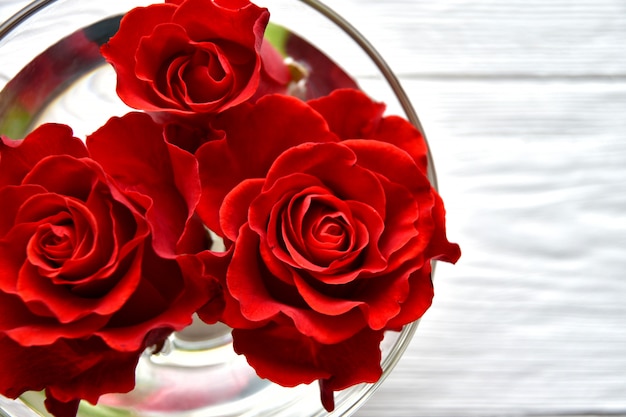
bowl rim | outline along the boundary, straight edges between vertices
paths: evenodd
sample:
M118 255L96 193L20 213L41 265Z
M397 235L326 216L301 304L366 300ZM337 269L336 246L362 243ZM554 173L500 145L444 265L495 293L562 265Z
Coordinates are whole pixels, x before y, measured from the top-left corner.
M344 32L365 52L381 73L398 100L407 118L422 134L427 147L428 177L434 189L438 189L437 178L430 147L420 120L407 94L396 75L386 61L365 36L343 17L321 1L317 0L296 0L310 7L322 15ZM419 320L404 326L394 343L395 350L391 351L381 362L383 372L378 382L360 384L347 390L346 395L359 397L356 401L338 401L336 409L330 413L321 410L311 417L317 417L337 415L351 415L363 405L374 393L391 373L403 355L415 334ZM57 2L57 0L34 0L0 24L0 41L7 37L17 27L41 10ZM0 416L4 415L5 410L0 401ZM435 274L435 262L433 261L431 276ZM33 413L33 417L39 414Z

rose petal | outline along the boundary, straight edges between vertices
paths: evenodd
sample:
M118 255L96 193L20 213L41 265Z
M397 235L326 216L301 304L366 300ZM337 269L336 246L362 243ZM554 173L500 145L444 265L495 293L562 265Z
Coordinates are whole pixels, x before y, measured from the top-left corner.
M177 259L184 277L193 282L198 282L206 285L207 290L201 301L202 305L197 312L201 319L211 325L221 319L222 313L226 307L226 303L222 284L225 280L226 272L231 256L231 251L217 253L212 251L207 250L195 255L188 255L182 256Z
M404 150L411 156L422 173L426 175L428 171L428 155L429 151L424 138L421 132L405 119L398 116L387 116L381 120L377 130L372 134L372 138L392 144Z
M45 124L32 131L24 140L14 141L0 135L0 149L2 156L0 163L0 186L10 184L19 185L26 174L43 159L52 155L66 155L78 158L88 156L83 142L73 136L72 131L68 126L57 124Z
M209 300L218 296L213 274L221 274L226 268L227 257L209 253L205 254L205 264L209 269L210 275L197 276L184 274L178 262L161 258L149 252L144 255L141 287L123 308L112 317L107 328L103 329L97 333L108 345L117 350L128 351L140 349L143 343L142 337L152 331L163 329L169 332L182 329L191 323L193 314ZM185 272L189 272L189 263L183 263Z
M146 218L149 222L152 230L154 248L163 257L173 257L176 252L176 245L191 214L178 187L183 177L175 175L171 158L175 156L194 166L194 161L192 156L183 152L171 150L164 140L162 129L148 115L141 113L130 113L121 118L113 117L102 127L87 138L87 145L92 157L102 165L104 169L126 193L133 192L139 193L150 198L151 202L146 208ZM197 197L197 189L188 187L181 190L190 191L195 195L187 197L187 201L194 201ZM195 177L191 176L187 179L193 184ZM179 161L175 166L179 169L183 163ZM189 175L192 171L187 170L183 175Z
M243 227L239 236L227 274L226 281L228 293L240 303L240 314L247 320L260 323L270 319L278 319L281 314L291 318L299 331L325 343L334 343L352 336L365 325L361 311L353 310L340 316L325 316L311 310L301 298L293 285L289 285L275 277L261 265L251 261L249 254L258 249L259 237L247 228ZM229 319L226 315L224 320L228 323Z
M319 379L331 378L332 374L318 365L318 360L315 349L320 347L311 339L304 337L293 328L271 325L260 329L245 330L233 329L233 347L237 353L245 355L248 362L260 377L268 379L283 386L291 387L301 384L307 384ZM263 339L263 343L258 342Z
M92 364L79 372L67 372L63 378L57 378L56 382L49 385L46 391L47 396L61 402L69 403L74 399L83 399L93 404L97 402L100 396L106 393L115 392L124 393L133 389L135 384L135 370L139 357L143 350L132 352L120 352L109 348L98 338L94 337L83 341L79 344L75 342L70 342L77 360L81 360Z
M360 306L362 302L358 301L342 299L329 296L323 293L312 286L300 275L294 274L294 281L299 293L304 299L313 311L326 315L332 316L336 316L344 314L356 307Z
M355 89L341 89L334 91L327 96L309 101L310 105L323 115L328 122L331 130L344 140L351 139L374 139L392 144L402 149L410 155L423 173L426 174L428 162L427 158L428 150L425 139L419 130L404 118L397 116L383 116L385 105L374 101L362 92Z
M226 195L242 181L251 178L263 178L274 161L285 149L310 141L322 142L335 141L335 136L328 131L325 121L306 104L295 98L278 95L264 97L254 104L244 104L217 116L214 127L228 132L226 139L207 142L199 148L196 153L200 166L200 174L203 190L198 212L207 226L216 233L221 234L219 215L220 205Z
M53 395L46 391L46 399L44 400L44 404L48 412L50 412L53 416L58 417L73 417L77 414L80 403L80 399L75 399L65 402L60 401L56 399Z
M379 345L383 336L383 332L362 331L351 338L337 344L322 344L301 334L294 327L270 325L263 328L251 330L233 330L233 346L236 352L244 355L259 376L288 387L310 383L317 379L323 379L330 390L339 390L363 382L374 382L378 380L382 372L380 365L381 355ZM262 339L264 343L257 343Z
M192 109L185 106L186 100L178 96L178 92L170 90L175 86L181 86L178 82L172 84L168 72L181 68L173 64L179 61L186 62L193 53L195 48L183 27L172 24L160 24L154 28L150 34L142 38L137 45L135 70L135 74L138 79L147 83L152 101L163 107L188 111ZM145 110L158 110L150 106Z
M258 249L259 240L258 236L248 228L242 227L236 244L231 262L227 272L226 283L229 293L241 303L241 314L249 320L254 321L262 321L271 318L280 313L283 305L275 300L269 293L263 278L261 269L248 254L254 254Z
M461 253L459 245L449 242L446 236L445 221L445 211L441 197L437 194L435 194L435 204L432 210L432 214L434 221L437 226L433 235L432 239L426 252L426 256L430 258L452 263L456 263L460 257Z
M180 4L171 21L187 29L190 38L197 41L212 39L224 39L224 33L228 35L228 41L260 51L264 31L269 19L269 13L267 9L261 8L248 1L239 0L239 4L235 4L223 2L219 3L212 0L188 0Z
M328 95L320 98L308 101L309 105L321 114L327 121L331 130L339 136L342 140L351 139L369 138L376 129L382 119L386 106L382 103L375 102L365 94L359 90L353 89L340 89L334 91Z
M123 392L132 389L134 382L135 366L141 352L134 352L129 354L112 351L96 338L85 339L80 344L72 341L60 340L51 345L38 347L27 347L21 346L6 337L0 335L0 367L3 371L0 375L0 392L12 398L16 398L27 390L46 390L46 394L53 398L53 402L69 403L74 400L83 398L95 404L99 396L107 392ZM68 411L61 403L61 410Z
M62 341L43 347L24 347L4 335L0 335L0 367L3 371L0 375L0 392L12 398L16 398L27 390L34 390L38 391L83 371L93 365L94 361L78 357L67 344Z
M104 57L114 68L117 74L117 93L129 106L146 110L160 110L159 101L148 84L137 78L135 74L135 50L141 38L152 31L156 23L168 22L177 8L174 4L154 4L148 7L135 8L124 15L117 33L105 44L101 48L101 52Z
M45 189L38 185L25 185L21 186L10 186L0 187L0 201L3 201L0 205L0 239L9 232L15 223L15 219L24 201L26 201L31 197L45 191ZM0 259L4 258L0 255Z
M389 322L385 324L385 328L394 330L398 330L403 326L419 319L427 310L431 306L434 293L431 277L431 266L428 262L424 267L413 272L408 279L409 287L408 295L402 304L402 308L399 314L392 318Z
M335 316L319 313L308 308L303 308L284 306L281 312L293 321L293 324L298 330L302 334L310 337L321 343L328 344L333 344L341 342L353 336L367 326L362 312L357 309L353 309L343 314Z
M263 179L249 179L243 181L232 190L224 199L219 210L220 225L225 237L234 242L237 238L240 227L248 222L248 209L251 203L259 193L263 184Z

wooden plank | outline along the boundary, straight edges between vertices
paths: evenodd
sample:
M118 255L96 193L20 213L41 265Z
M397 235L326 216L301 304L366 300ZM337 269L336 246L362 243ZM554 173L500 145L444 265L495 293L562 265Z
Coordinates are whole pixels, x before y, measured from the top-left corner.
M484 77L524 77L528 75L554 77L623 77L626 73L626 4L621 0L536 0L522 1L460 0L430 1L398 0L381 2L377 0L348 0L327 2L346 17L380 49L393 68L404 76L453 77L461 76Z
M357 415L362 416L458 416L626 413L626 303L625 258L622 253L626 244L626 150L625 134L626 82L518 81L430 81L405 81L430 139L442 193L447 205L449 237L462 245L464 255L456 267L439 263L435 278L436 302L423 321L407 353L389 379Z

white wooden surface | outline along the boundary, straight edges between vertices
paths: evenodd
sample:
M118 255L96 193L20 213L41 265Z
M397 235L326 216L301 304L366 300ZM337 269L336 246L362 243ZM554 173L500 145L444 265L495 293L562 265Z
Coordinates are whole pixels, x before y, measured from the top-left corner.
M418 333L396 370L357 415L362 417L387 416L471 417L475 416L626 415L626 165L626 0L330 0L326 3L346 17L370 39L397 72L412 99L428 135L435 160L441 192L447 204L449 238L460 243L465 254L456 266L437 265L435 304L422 321ZM0 21L28 1L0 0Z

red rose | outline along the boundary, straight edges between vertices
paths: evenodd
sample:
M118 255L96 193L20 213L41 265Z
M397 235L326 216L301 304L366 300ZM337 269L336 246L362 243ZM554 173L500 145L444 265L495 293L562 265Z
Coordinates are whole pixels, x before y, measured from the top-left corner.
M162 342L168 334L189 324L194 311L212 296L210 281L202 281L191 273L194 262L191 255L205 247L203 226L193 215L200 191L196 160L192 155L164 141L161 128L146 114L131 113L121 118L114 118L87 139L87 146L73 136L70 128L63 125L45 124L19 142L2 137L0 144L0 350L0 393L15 398L27 390L47 390L47 407L58 416L74 416L80 398L95 403L100 395L107 392L124 392L133 388L135 365L145 347Z
M265 96L254 105L245 104L220 115L213 127L222 129L226 138L206 143L198 151L203 194L198 210L207 225L223 236L233 255L224 280L226 307L222 320L236 329L233 333L236 351L245 354L260 375L287 386L320 380L325 394L361 382L374 382L380 375L380 357L367 354L368 361L356 352L376 352L384 331L398 328L421 317L432 300L431 259L455 262L460 255L459 248L446 239L443 202L426 178L426 147L418 130L399 117L382 117L383 108L356 90L342 90L309 104L284 96Z
M269 12L245 0L178 0L133 9L123 17L119 30L102 49L102 54L116 69L118 80L117 91L121 99L131 107L154 112L172 112L179 115L193 115L215 113L236 105L250 98L258 89L261 73L261 49L265 27L269 19Z

